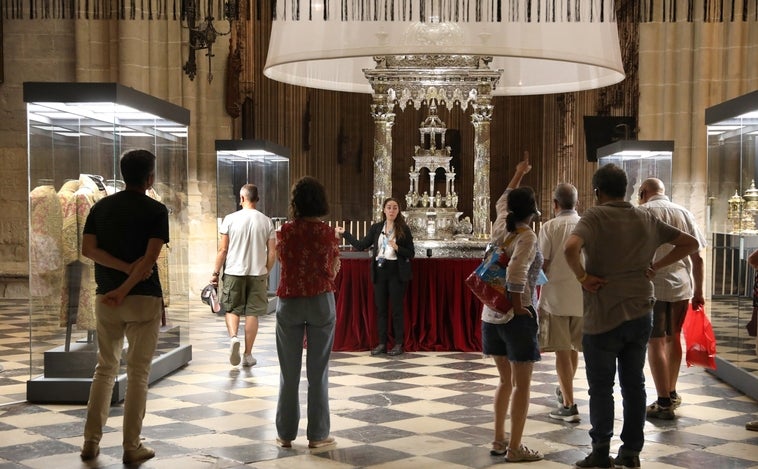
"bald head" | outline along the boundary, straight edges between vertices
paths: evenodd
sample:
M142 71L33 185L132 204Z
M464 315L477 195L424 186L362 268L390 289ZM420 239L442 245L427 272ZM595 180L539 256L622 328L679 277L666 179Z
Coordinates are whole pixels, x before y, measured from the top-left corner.
M648 178L643 181L640 187L639 196L640 202L645 203L652 197L656 195L665 195L665 187L663 183L660 179L654 178Z
M561 183L556 186L553 197L554 201L559 209L566 210L570 210L576 207L578 197L577 190L571 183Z

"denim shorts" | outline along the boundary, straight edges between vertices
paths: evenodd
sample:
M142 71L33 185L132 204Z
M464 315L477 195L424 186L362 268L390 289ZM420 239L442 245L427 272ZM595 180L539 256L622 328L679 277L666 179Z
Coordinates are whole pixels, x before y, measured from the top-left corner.
M540 360L540 354L537 335L538 329L537 314L533 307L528 306L532 316L526 315L516 315L506 324L493 324L482 321L482 343L484 355L499 356L506 356L512 362L534 362Z

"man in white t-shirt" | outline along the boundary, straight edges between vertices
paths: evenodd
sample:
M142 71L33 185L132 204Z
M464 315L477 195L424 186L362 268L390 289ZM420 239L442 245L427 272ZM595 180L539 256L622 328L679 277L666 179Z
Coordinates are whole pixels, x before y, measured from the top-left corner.
M685 208L670 201L666 195L663 182L656 178L649 178L642 182L638 195L641 208L647 210L657 218L696 238L699 244L699 249L683 259L661 269L653 279L656 302L654 306L653 327L648 348L648 360L658 396L657 400L647 407L647 418L671 420L675 417L674 411L681 403L681 398L675 389L682 359L681 330L691 300L693 308L704 305L703 286L703 261L699 250L705 247L706 241L691 212ZM656 260L674 248L670 245L662 245L656 252Z
M230 339L230 363L235 367L242 361L242 366L254 366L257 361L252 355L252 350L258 329L258 317L266 314L268 305L268 275L276 260L275 243L275 229L272 221L255 208L259 199L257 186L248 183L240 189L240 201L241 209L226 216L222 222L220 229L221 238L212 276L211 283L217 286L220 273L223 265L223 287L221 302L226 311L225 318ZM245 316L245 339L244 358L240 358L240 342L237 335L241 316Z
M566 261L563 252L563 247L580 219L576 207L578 197L576 187L567 183L561 183L554 189L553 202L555 217L544 224L539 233L539 245L544 257L543 269L547 275L548 281L541 289L538 308L540 320L540 330L539 339L541 352L556 352L556 369L560 386L555 390L559 401L559 407L551 412L548 417L569 422L579 422L580 418L573 394L573 382L578 366L578 356L582 348L583 304L582 290Z

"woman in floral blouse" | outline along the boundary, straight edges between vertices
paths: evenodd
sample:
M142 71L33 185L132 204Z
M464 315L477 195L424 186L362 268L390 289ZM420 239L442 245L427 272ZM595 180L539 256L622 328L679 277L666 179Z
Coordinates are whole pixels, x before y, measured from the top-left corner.
M277 290L278 302L276 313L276 340L280 369L280 387L276 417L279 446L290 448L297 434L300 417L299 388L304 337L307 344L306 364L308 383L307 412L307 434L309 448L318 448L335 445L335 440L330 435L330 415L328 397L328 364L334 338L336 311L334 293L335 287L334 280L340 266L338 240L335 231L319 219L328 213L329 207L323 185L313 177L305 176L293 185L290 207L292 221L284 224L277 233L277 254L281 267L280 283Z

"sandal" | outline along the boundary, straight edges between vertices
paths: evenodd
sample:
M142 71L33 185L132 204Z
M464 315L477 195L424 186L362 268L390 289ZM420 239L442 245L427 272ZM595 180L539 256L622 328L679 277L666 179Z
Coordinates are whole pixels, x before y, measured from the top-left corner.
M507 451L508 443L510 443L506 440L500 441L496 440L491 443L492 445L490 452L490 455L495 456L503 456Z
M518 448L509 447L507 453L505 457L505 461L510 462L525 462L538 461L543 459L543 455L538 451L529 449L525 445L521 444Z

